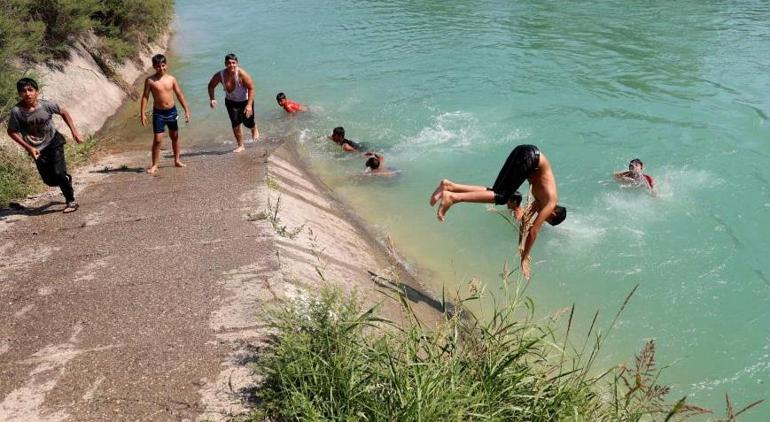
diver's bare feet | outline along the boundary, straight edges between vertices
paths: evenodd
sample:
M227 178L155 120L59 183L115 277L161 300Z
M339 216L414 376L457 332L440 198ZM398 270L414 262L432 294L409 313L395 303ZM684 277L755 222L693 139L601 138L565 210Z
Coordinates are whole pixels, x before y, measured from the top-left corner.
M156 165L154 165L146 169L146 172L151 175L155 175L158 170L158 166Z
M439 205L437 212L437 217L441 222L445 222L445 214L454 203L454 199L452 193L448 191L442 191L439 195L440 200Z
M245 147L244 146L240 146L233 150L233 153L239 153L244 151L245 149Z
M180 161L175 161L174 163L175 167L186 167L186 164L185 164Z
M442 193L442 192L448 188L448 186L451 182L447 179L443 179L438 185L436 189L431 196L430 201L430 205L433 206L441 199Z

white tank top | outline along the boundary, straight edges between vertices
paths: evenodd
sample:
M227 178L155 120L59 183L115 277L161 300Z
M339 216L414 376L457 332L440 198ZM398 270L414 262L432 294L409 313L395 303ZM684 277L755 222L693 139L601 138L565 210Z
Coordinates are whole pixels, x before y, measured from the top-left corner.
M235 73L235 86L233 91L227 91L225 84L225 75L226 69L222 69L220 73L222 84L225 89L225 95L226 99L236 102L242 102L248 100L248 91L246 87L241 82L238 69Z

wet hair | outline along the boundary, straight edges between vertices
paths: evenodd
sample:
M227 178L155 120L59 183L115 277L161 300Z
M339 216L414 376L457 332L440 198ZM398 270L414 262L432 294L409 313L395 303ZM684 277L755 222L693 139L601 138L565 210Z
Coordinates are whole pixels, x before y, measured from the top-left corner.
M634 158L628 163L631 164L637 164L641 166L644 166L643 162L638 158Z
M280 102L281 100L286 99L286 95L282 92L279 92L276 96L276 101Z
M16 84L17 90L19 93L24 89L29 86L31 86L34 90L38 91L39 90L37 82L33 79L24 77L19 80L18 80Z
M233 60L237 62L238 62L238 60L237 56L233 53L230 53L225 56L224 61L226 64L229 60Z
M345 135L345 131L344 128L340 126L341 127L335 127L333 130L332 134L335 135L339 135L343 137L343 139Z
M553 215L546 220L551 226L556 226L563 222L566 218L567 214L567 208L557 205L553 211Z
M159 65L163 63L166 63L166 57L162 54L157 54L152 57L152 65L155 66Z
M365 165L373 170L375 170L379 168L380 164L380 160L376 157L371 157L367 160Z

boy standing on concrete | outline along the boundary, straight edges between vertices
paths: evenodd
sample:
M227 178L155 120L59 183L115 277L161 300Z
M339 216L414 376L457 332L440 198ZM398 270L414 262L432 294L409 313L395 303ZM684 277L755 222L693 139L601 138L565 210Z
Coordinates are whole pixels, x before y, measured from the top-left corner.
M160 53L152 57L152 64L156 74L146 78L140 105L140 114L142 126L148 125L145 113L150 91L153 97L153 129L154 135L152 149L152 165L146 171L153 176L158 170L160 154L160 147L166 125L169 129L169 135L172 141L172 146L174 157L174 163L176 167L185 167L180 158L180 151L177 119L178 115L173 97L174 93L184 109L185 122L189 122L190 118L189 109L181 89L175 77L167 73L166 57Z
M208 93L210 100L210 107L214 108L218 105L215 96L215 87L221 83L225 91L225 104L231 124L232 130L237 143L237 148L232 152L239 153L245 150L241 124L250 129L252 134L252 140L256 141L260 135L257 127L253 107L255 91L252 77L244 70L240 68L237 56L232 53L225 55L225 68L214 74L208 83Z
M11 111L7 131L9 136L26 150L34 160L39 173L44 183L49 186L59 186L66 200L66 206L62 212L69 213L78 210L78 205L75 199L71 176L67 173L64 149L66 141L61 133L56 130L51 117L55 114L59 114L68 126L75 141L81 144L82 138L69 113L55 103L44 100L38 98L39 90L35 80L28 78L22 78L17 83L17 90L20 100Z

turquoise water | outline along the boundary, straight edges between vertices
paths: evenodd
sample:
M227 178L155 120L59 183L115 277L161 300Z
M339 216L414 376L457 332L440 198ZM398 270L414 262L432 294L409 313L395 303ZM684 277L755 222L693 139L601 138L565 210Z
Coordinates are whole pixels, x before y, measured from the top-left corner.
M495 291L500 285L497 275L507 259L515 263L513 230L482 205L464 204L452 208L444 225L437 222L427 200L440 178L490 185L511 148L520 143L538 144L553 164L561 201L570 209L567 221L557 228L544 228L535 247L531 293L543 315L575 303L582 328L599 309L606 324L635 284L641 285L604 350L605 363L628 362L646 338L656 339L659 365L671 364L662 379L676 388L672 399L687 394L697 404L723 410L724 393L730 393L739 405L770 396L770 129L769 125L770 3L755 1L608 2L494 1L232 1L222 4L199 0L177 0L177 32L172 45L177 57L170 72L177 75L193 107L193 123L182 133L191 142L209 146L232 142L224 109L208 110L205 85L213 72L222 67L224 53L235 52L257 83L256 110L262 131L267 137L289 136L297 141L317 172L381 233L390 237L421 274L432 276L432 286L460 286L476 276ZM337 125L345 126L349 138L374 144L401 173L392 181L358 177L364 160L340 153L324 138ZM618 187L610 175L638 156L658 182L660 197ZM277 91L311 107L311 113L289 118L274 104ZM770 414L767 404L744 420L766 420Z

